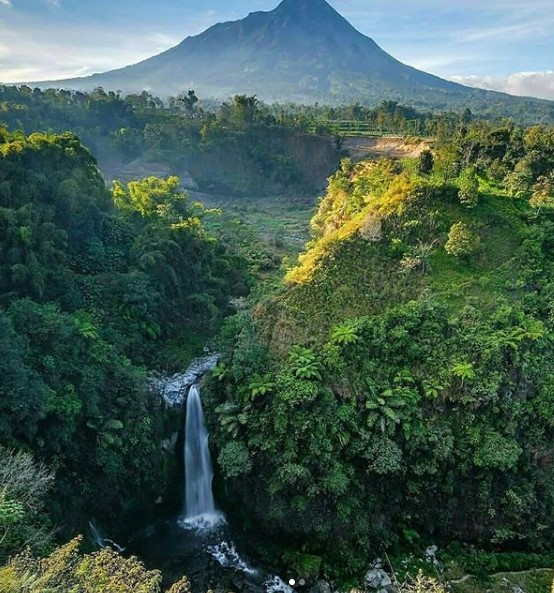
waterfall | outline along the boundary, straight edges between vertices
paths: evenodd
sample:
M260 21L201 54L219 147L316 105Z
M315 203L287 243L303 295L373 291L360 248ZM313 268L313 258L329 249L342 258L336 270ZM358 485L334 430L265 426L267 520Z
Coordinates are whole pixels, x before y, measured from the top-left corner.
M185 473L185 485L184 518L186 523L198 526L217 523L221 521L223 515L216 513L212 489L213 472L208 443L208 434L205 426L201 400L197 385L192 385L189 391L186 404L184 457Z
M216 510L212 489L213 470L208 443L208 432L204 423L204 415L198 387L195 383L189 389L186 402L185 421L185 444L184 448L185 470L185 499L183 513L177 521L177 525L188 532L186 536L188 554L191 555L190 542L196 542L192 549L196 553L200 544L204 552L215 558L220 566L227 571L235 573L243 573L243 577L248 584L248 591L262 591L266 593L294 593L294 589L288 585L278 576L271 576L264 571L253 567L241 557L232 540L228 537L229 533L224 514ZM191 536L190 531L196 532ZM164 538L168 537L164 531Z

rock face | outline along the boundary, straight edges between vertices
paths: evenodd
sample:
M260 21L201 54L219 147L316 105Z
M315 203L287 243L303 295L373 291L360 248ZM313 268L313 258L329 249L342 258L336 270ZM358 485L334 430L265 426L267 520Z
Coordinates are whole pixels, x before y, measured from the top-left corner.
M151 389L156 393L158 393L167 407L178 407L184 404L189 388L194 384L206 373L215 367L220 358L220 354L211 354L211 355L193 360L186 371L180 374L176 374L170 377L161 377L151 378L150 383Z

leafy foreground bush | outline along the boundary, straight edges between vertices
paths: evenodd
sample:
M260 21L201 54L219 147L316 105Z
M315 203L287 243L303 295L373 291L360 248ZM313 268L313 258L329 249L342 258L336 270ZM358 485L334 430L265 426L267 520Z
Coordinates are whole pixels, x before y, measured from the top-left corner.
M158 570L150 571L146 570L142 563L133 557L125 558L108 548L92 554L85 555L79 554L80 537L74 539L66 545L57 549L48 558L38 559L28 554L22 554L14 558L5 566L0 569L0 593L65 593L72 591L91 593L160 593L161 574ZM189 581L185 577L171 587L168 593L190 593Z
M43 553L51 549L52 541L52 535L48 519L45 512L46 499L53 484L54 476L45 466L36 464L30 454L23 452L10 451L0 447L0 558L4 559L25 547L32 547L32 549Z

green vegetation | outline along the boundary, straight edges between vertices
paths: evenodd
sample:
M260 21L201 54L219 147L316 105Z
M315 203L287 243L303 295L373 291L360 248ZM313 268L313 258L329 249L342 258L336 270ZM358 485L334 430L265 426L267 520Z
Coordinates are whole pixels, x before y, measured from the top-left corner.
M154 498L164 493L175 462L164 457L160 444L164 434L164 417L155 398L149 395L146 380L148 369L182 369L219 327L231 297L247 292L246 262L227 249L204 228L203 220L212 213L189 200L176 178L138 180L125 185L116 182L112 193L108 192L92 157L73 135L13 134L0 130L0 365L3 377L0 386L0 441L4 447L31 452L38 463L45 463L57 477L47 490L44 469L33 470L29 458L16 456L0 462L0 551L4 556L28 543L40 552L49 540L39 536L51 521L66 533L83 527L91 517L110 521L116 530L125 513L148 506ZM14 483L9 474L3 482L2 463L28 466L30 491Z
M219 487L224 480L225 505L233 520L270 541L271 560L311 581L323 575L340 584L358 581L372 559L388 550L407 576L399 591L443 593L442 581L453 581L452 590L463 593L490 588L494 593L507 591L503 578L531 593L544 591L552 572L534 570L554 565L552 531L554 519L554 340L554 133L551 129L471 121L471 114L428 116L390 102L370 111L359 108L356 117L404 129L411 118L437 140L418 160L341 161L310 224L311 198L295 197L310 184L298 168L307 145L292 157L289 149L300 136L321 149L315 159L339 154L319 116L326 108L269 108L244 95L214 110L200 107L193 92L182 94L165 107L147 94L124 98L98 91L90 95L3 88L2 112L15 128L75 126L123 161L149 152L153 159L169 161L182 151L191 161L172 161L172 170L235 155L204 181L212 189L256 192L254 199L223 198L224 213L191 200L175 175L116 181L108 191L94 159L73 134L17 133L0 128L0 566L0 591L160 591L160 574L106 549L93 555L79 552L79 538L56 548L83 530L91 517L118 530L131 512L152 508L153 501L170 491L176 461L160 447L174 423L148 390L148 373L180 371L217 333L224 356L203 392ZM444 570L437 581L427 565L401 562L433 541L439 545ZM228 166L235 170L227 187L216 181ZM286 200L270 197L285 185L292 191ZM187 593L188 581L181 580L170 593ZM310 228L312 240L295 260ZM529 571L500 578L491 573Z
M465 257L467 258L472 255L475 255L479 248L479 236L471 231L464 223L460 222L453 224L448 234L448 238L444 246L445 251L450 255L457 257Z
M487 571L501 570L495 550L517 550L506 565L518 568L524 551L543 552L553 547L550 525L554 519L552 450L552 384L554 352L551 299L554 283L552 210L532 204L537 185L554 167L554 137L551 129L502 127L479 123L460 127L452 139L436 141L432 170L412 162L342 162L312 221L313 239L278 291L228 321L221 341L227 352L210 390L210 424L229 498L227 504L248 528L264 530L267 537L284 543L293 552L323 557L323 573L343 579L361 572L383 547L401 548L420 542L462 540L492 551ZM537 555L524 569L553 563L547 554Z
M4 561L12 553L25 547L30 546L43 553L48 550L52 543L52 527L45 511L48 496L54 481L54 474L44 467L33 462L32 457L29 453L8 451L0 448L0 556Z
M84 555L79 553L80 538L76 538L65 546L59 548L46 558L38 559L27 553L15 557L6 565L0 568L0 592L5 593L66 593L70 591L84 591L91 593L161 593L161 574L157 571L147 571L136 558L125 558L108 548L94 554ZM169 589L168 593L190 593L190 587L187 579L183 578Z
M480 593L485 588L492 593L508 593L516 589L520 589L528 593L547 593L551 590L552 576L552 571L547 569L542 569L516 573L509 571L492 576L488 578L482 579L471 577L463 582L452 584L452 590L456 593Z
M50 89L44 91L25 86L11 87L0 85L0 119L11 131L20 130L28 134L41 130L51 130L59 133L70 130L75 133L98 160L101 169L107 179L129 179L153 174L190 176L202 191L225 195L272 195L316 190L338 163L338 151L329 127L321 126L316 132L307 119L280 111L273 112L254 97L239 95L226 103L201 107L193 91L169 99L166 103L146 92L125 96L99 88L87 93Z
M203 195L206 205L217 205L221 210L220 215L206 220L206 227L235 253L239 254L248 261L250 272L259 280L253 288L258 293L268 291L280 283L282 276L282 269L290 262L295 260L309 238L309 224L315 205L314 198L298 197L288 197L284 199L278 197L218 198Z

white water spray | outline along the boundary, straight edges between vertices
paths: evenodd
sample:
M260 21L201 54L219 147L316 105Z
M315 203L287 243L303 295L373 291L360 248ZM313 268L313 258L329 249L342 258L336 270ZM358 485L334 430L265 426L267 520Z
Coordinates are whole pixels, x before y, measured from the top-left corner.
M240 556L236 550L235 546L231 541L231 543L224 541L216 545L208 547L207 550L219 563L222 567L235 569L243 572L247 574L255 575L258 571L247 564Z
M264 585L266 593L294 593L293 588L286 583L278 576L275 576L265 582Z

